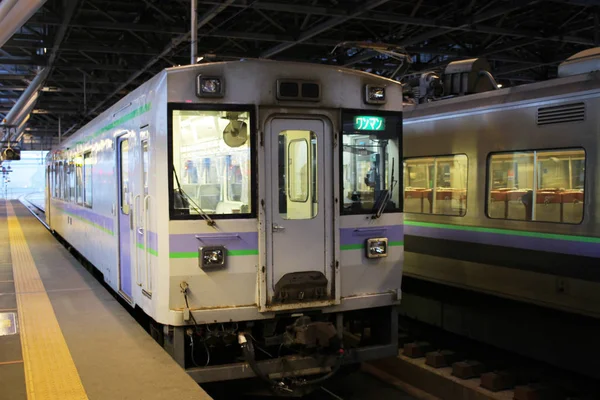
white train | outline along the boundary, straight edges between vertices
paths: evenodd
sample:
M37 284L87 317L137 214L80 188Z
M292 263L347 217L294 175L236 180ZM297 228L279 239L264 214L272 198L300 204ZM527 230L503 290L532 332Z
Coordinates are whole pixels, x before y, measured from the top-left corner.
M172 68L163 71L101 114L48 154L47 224L99 270L110 287L150 317L155 336L198 383L258 376L290 390L311 381L273 382L273 376L285 377L280 357L289 357L284 371L297 375L334 372L340 364L397 354L396 306L400 301L403 257L402 150L402 87L397 82L366 73L320 65L251 60ZM305 356L289 356L300 346ZM351 344L346 338L359 336L361 341ZM318 351L324 358L309 354Z

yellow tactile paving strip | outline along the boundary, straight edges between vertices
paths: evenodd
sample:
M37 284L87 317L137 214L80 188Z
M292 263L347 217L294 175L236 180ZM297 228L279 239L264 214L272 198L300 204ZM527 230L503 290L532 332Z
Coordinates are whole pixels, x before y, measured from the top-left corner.
M28 400L38 399L49 400L59 399L63 400L80 399L87 399L86 393L57 320L52 306L28 246L22 230L11 204L7 201L8 226L18 313Z

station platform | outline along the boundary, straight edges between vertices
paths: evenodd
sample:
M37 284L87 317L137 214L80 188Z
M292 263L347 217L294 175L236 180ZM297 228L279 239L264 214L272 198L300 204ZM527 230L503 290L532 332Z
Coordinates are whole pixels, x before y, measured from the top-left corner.
M61 400L76 399L211 399L150 336L109 292L61 246L51 234L20 202L0 200L0 399L14 400L27 399Z

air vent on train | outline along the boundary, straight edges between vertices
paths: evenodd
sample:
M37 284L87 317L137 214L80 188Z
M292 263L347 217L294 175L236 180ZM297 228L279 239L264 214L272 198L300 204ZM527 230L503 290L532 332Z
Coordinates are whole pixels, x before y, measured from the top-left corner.
M582 102L578 103L563 104L555 106L539 108L537 115L537 124L538 126L562 123L584 121L585 117L585 104Z
M277 80L277 99L280 100L313 101L319 101L321 96L320 84L317 82L313 82L290 80Z

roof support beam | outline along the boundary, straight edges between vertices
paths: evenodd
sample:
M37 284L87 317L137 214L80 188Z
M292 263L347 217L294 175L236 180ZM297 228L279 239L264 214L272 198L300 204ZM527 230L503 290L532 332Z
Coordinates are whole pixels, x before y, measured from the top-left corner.
M86 113L86 118L97 112L105 103L118 94L136 79L150 68L159 60L171 52L182 43L191 37L191 33L188 32L171 41L169 45L165 47L161 53L151 59L140 69L128 78L125 82L120 85L108 96L103 100L95 105L91 110ZM222 4L215 6L198 21L197 24L198 29L199 29L208 23L221 12L236 0L225 0ZM65 136L78 125L76 124L68 129L64 134Z
M259 8L253 7L254 11L256 12L260 15L266 20L279 30L284 33L286 32L286 29L272 18L265 13Z
M486 20L491 19L523 7L535 2L539 0L526 0L519 3L519 2L513 0L509 6L503 6L481 14L470 19L466 19L461 23L454 26L438 28L413 37L402 40L398 45L403 46L409 46L446 34L455 30L466 28L474 24L480 23ZM361 62L369 59L373 57L373 52L364 52L352 58L344 63L344 66L348 67L358 62Z
M26 90L22 95L27 103L31 103L33 99L32 108L37 98L39 90L45 82L53 67L54 62L57 58L60 46L65 36L69 23L71 20L79 0L64 0L63 4L65 7L61 25L57 32L48 62L48 67L44 68L36 77L35 82L39 76L40 80L37 81L33 91ZM13 112L11 111L7 116L7 122L10 124L15 123L8 118L12 116ZM20 113L21 109L17 108L21 99L15 103L16 113ZM4 140L11 140L10 133L4 138ZM30 86L34 86L34 81Z
M362 6L357 8L348 15L335 17L316 26L302 33L295 42L287 43L283 43L275 46L267 50L260 55L261 58L269 58L298 44L303 42L349 20L365 12L384 4L390 0L371 0Z
M476 22L480 18L466 19L462 24L427 18L420 18L412 16L379 12L363 12L362 14L353 16L353 19L394 24L401 24L424 27L431 27L439 29L439 35L455 30L534 39L562 42L594 46L594 40L571 35L553 35L545 37L536 31L500 28L493 26L482 25ZM69 26L88 30L90 29L141 32L166 35L183 34L186 29L175 26L169 26L160 28L150 25L95 21L76 21ZM292 4L255 2L251 7L257 11L264 10L303 13L309 13L315 15L347 18L349 14L346 10L312 6L303 6ZM40 18L33 17L27 24L34 26L58 25L59 21L48 17ZM241 8L248 8L247 2L237 2L230 6ZM523 7L533 0L530 0L514 7ZM209 2L199 2L205 4L221 4L215 1ZM504 13L509 12L510 7L506 7ZM211 35L201 34L207 36Z

